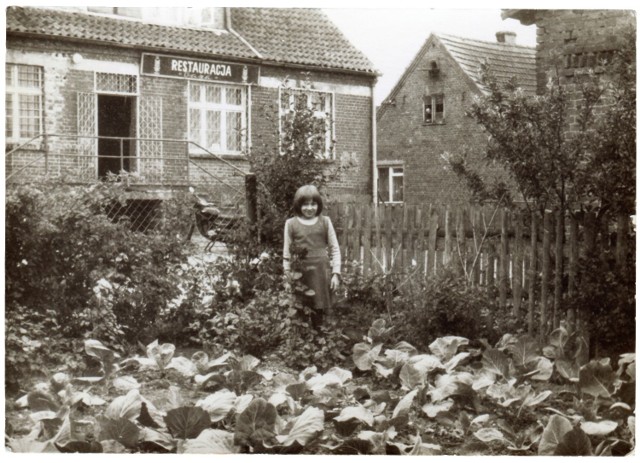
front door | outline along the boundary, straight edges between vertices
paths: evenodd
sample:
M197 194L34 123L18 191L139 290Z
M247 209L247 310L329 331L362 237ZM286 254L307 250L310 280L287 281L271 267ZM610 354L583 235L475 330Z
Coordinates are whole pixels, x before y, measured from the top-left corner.
M101 179L109 173L117 174L122 171L129 172L135 170L135 143L130 138L135 137L135 119L134 115L135 97L118 95L99 94L97 98L97 132L99 137L98 146L98 175Z

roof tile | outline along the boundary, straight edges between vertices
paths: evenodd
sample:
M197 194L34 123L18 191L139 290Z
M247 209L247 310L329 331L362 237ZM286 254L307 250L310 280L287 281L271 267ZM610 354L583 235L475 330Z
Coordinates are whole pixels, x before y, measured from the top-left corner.
M436 36L471 79L481 88L480 66L483 62L487 62L498 83L503 84L514 77L525 92L532 95L536 94L536 81L535 48L521 45L483 41L438 33Z
M322 11L315 9L237 8L231 8L232 26L251 46L245 43L233 33L194 28L152 24L128 18L95 14L79 11L56 10L52 8L22 7L13 6L7 9L7 33L21 33L51 37L98 41L114 45L136 46L173 51L189 52L234 58L259 59L252 47L259 52L264 60L278 63L307 65L335 70L346 70L372 74L376 72L372 64L364 54L354 47Z

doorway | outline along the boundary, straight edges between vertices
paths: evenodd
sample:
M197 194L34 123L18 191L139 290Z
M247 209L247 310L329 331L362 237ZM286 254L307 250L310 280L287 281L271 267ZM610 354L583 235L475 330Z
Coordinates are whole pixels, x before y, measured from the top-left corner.
M135 169L135 142L124 138L135 137L135 117L134 113L135 103L135 96L109 95L99 94L97 98L98 126L98 137L122 137L120 138L98 138L98 177L103 178L109 173L117 174L122 171L130 172Z

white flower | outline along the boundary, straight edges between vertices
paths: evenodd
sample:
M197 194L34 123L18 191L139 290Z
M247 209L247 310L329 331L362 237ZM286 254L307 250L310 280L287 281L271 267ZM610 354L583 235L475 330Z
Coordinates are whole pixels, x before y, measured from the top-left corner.
M268 259L270 257L268 253L265 251L263 251L259 257L260 260L262 261Z
M102 277L99 281L98 279L97 286L100 288L106 289L108 290L112 290L113 288L110 282L107 280L103 278Z
M257 265L260 261L260 260L261 259L256 258L252 259L249 263L253 266Z
M412 259L411 264L413 267L417 266L417 263L415 259Z

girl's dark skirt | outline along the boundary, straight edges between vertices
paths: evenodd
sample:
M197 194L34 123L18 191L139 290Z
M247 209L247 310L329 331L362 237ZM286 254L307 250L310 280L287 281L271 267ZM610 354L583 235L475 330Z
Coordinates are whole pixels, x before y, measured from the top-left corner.
M328 256L310 257L306 258L301 262L300 271L302 275L300 282L305 288L303 291L298 291L297 294L304 306L312 309L311 317L311 321L314 328L318 328L322 323L323 314L330 309L332 305L332 300L330 288L331 272ZM303 294L307 290L312 290L314 294Z

